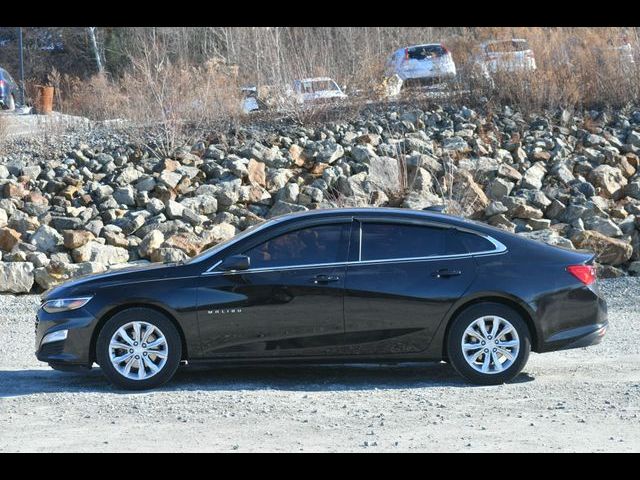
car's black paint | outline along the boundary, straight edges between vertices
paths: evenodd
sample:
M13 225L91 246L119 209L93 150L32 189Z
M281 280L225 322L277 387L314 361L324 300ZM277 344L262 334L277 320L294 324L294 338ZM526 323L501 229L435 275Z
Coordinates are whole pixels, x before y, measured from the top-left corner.
M293 361L364 361L435 360L447 357L444 347L448 327L457 313L474 302L490 300L506 304L520 313L531 331L532 349L539 352L582 346L600 341L606 324L606 305L595 285L585 286L565 270L568 265L592 262L591 253L562 249L523 238L486 225L432 212L378 208L321 210L285 216L255 228L253 232L186 263L127 268L73 280L48 292L43 300L93 295L91 301L78 310L51 314L39 309L36 339L37 358L54 365L87 366L95 362L95 341L102 325L114 314L129 307L146 306L164 313L176 324L183 341L183 358L193 361L251 362L272 360ZM452 235L459 230L487 235L506 247L506 251L475 255L468 254L442 258L372 262L358 262L359 221L405 223L451 229ZM221 262L233 255L239 255L282 233L317 224L345 224L348 228L345 263L270 270L222 270ZM44 334L68 328L68 337L57 350L39 347Z

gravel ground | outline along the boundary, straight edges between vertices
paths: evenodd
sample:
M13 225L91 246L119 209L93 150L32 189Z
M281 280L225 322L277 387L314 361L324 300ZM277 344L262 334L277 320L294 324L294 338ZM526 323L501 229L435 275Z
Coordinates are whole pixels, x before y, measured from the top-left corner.
M603 343L595 347L531 356L524 372L511 384L494 387L467 386L447 364L411 364L391 366L341 366L225 368L179 372L173 382L158 391L138 393L118 392L108 385L97 368L85 374L59 373L36 361L33 354L33 318L39 301L37 296L0 296L0 392L0 451L503 451L640 451L640 342L639 279L630 277L601 281L610 308L610 329Z

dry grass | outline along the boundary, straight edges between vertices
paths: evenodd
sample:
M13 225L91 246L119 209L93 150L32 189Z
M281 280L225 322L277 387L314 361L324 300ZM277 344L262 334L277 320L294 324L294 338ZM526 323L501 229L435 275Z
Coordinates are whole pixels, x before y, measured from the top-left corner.
M355 106L342 110L323 105L303 108L293 105L284 105L288 117L302 125L347 120L357 114L364 101L380 99L385 60L395 49L412 43L442 41L452 52L459 73L452 95L447 99L436 99L438 103L464 103L471 106L483 105L489 110L508 104L523 111L561 107L579 109L623 106L640 100L640 58L633 64L625 63L611 45L619 45L625 34L637 54L638 45L635 30L618 27L579 28L503 27L492 28L444 29L420 28L380 30L376 27L361 30L337 29L324 31L310 30L308 35L320 35L324 40L315 43L299 36L299 29L292 34L281 31L277 40L273 29L263 35L259 29L231 32L233 51L243 52L243 44L249 52L257 48L265 55L264 59L237 55L238 77L229 73L229 51L226 60L226 70L214 62L194 63L174 54L172 45L153 38L140 37L134 49L127 53L130 59L129 69L116 79L98 75L82 81L75 77L54 72L49 76L56 90L56 104L62 112L82 115L93 119L128 118L138 125L158 125L164 130L165 143L173 146L186 127L201 127L217 122L241 121L239 81L258 84L268 74L267 82L279 88L297 78L315 75L332 75L351 97ZM479 78L473 59L482 40L525 38L535 53L537 71L495 74L491 83ZM400 100L425 106L434 100L420 99L409 93ZM283 45L289 34L294 45ZM329 41L333 34L338 40Z

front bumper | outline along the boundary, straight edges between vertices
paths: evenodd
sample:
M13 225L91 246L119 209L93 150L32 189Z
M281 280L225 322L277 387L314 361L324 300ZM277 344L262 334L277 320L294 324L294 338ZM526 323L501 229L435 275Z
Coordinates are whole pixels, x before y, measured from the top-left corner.
M91 366L92 362L90 348L92 336L96 323L96 318L83 308L75 310L56 313L48 313L41 309L37 312L35 335L35 353L38 360L57 365L82 366ZM66 339L43 344L42 340L47 335L61 330L68 330Z

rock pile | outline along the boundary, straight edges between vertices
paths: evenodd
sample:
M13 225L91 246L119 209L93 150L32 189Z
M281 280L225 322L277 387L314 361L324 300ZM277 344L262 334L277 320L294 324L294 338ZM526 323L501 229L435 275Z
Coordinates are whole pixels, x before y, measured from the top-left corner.
M399 206L417 209L446 202L449 210L552 244L596 251L603 275L640 274L640 111L590 112L575 116L565 111L556 114L525 116L506 107L500 112L485 116L468 108L430 108L389 107L383 111L366 111L354 120L311 128L292 124L241 128L176 150L166 158L130 142L83 144L50 158L10 152L0 159L0 291L17 293L49 288L71 278L138 261L166 262L184 260L254 224L283 213L350 205Z

